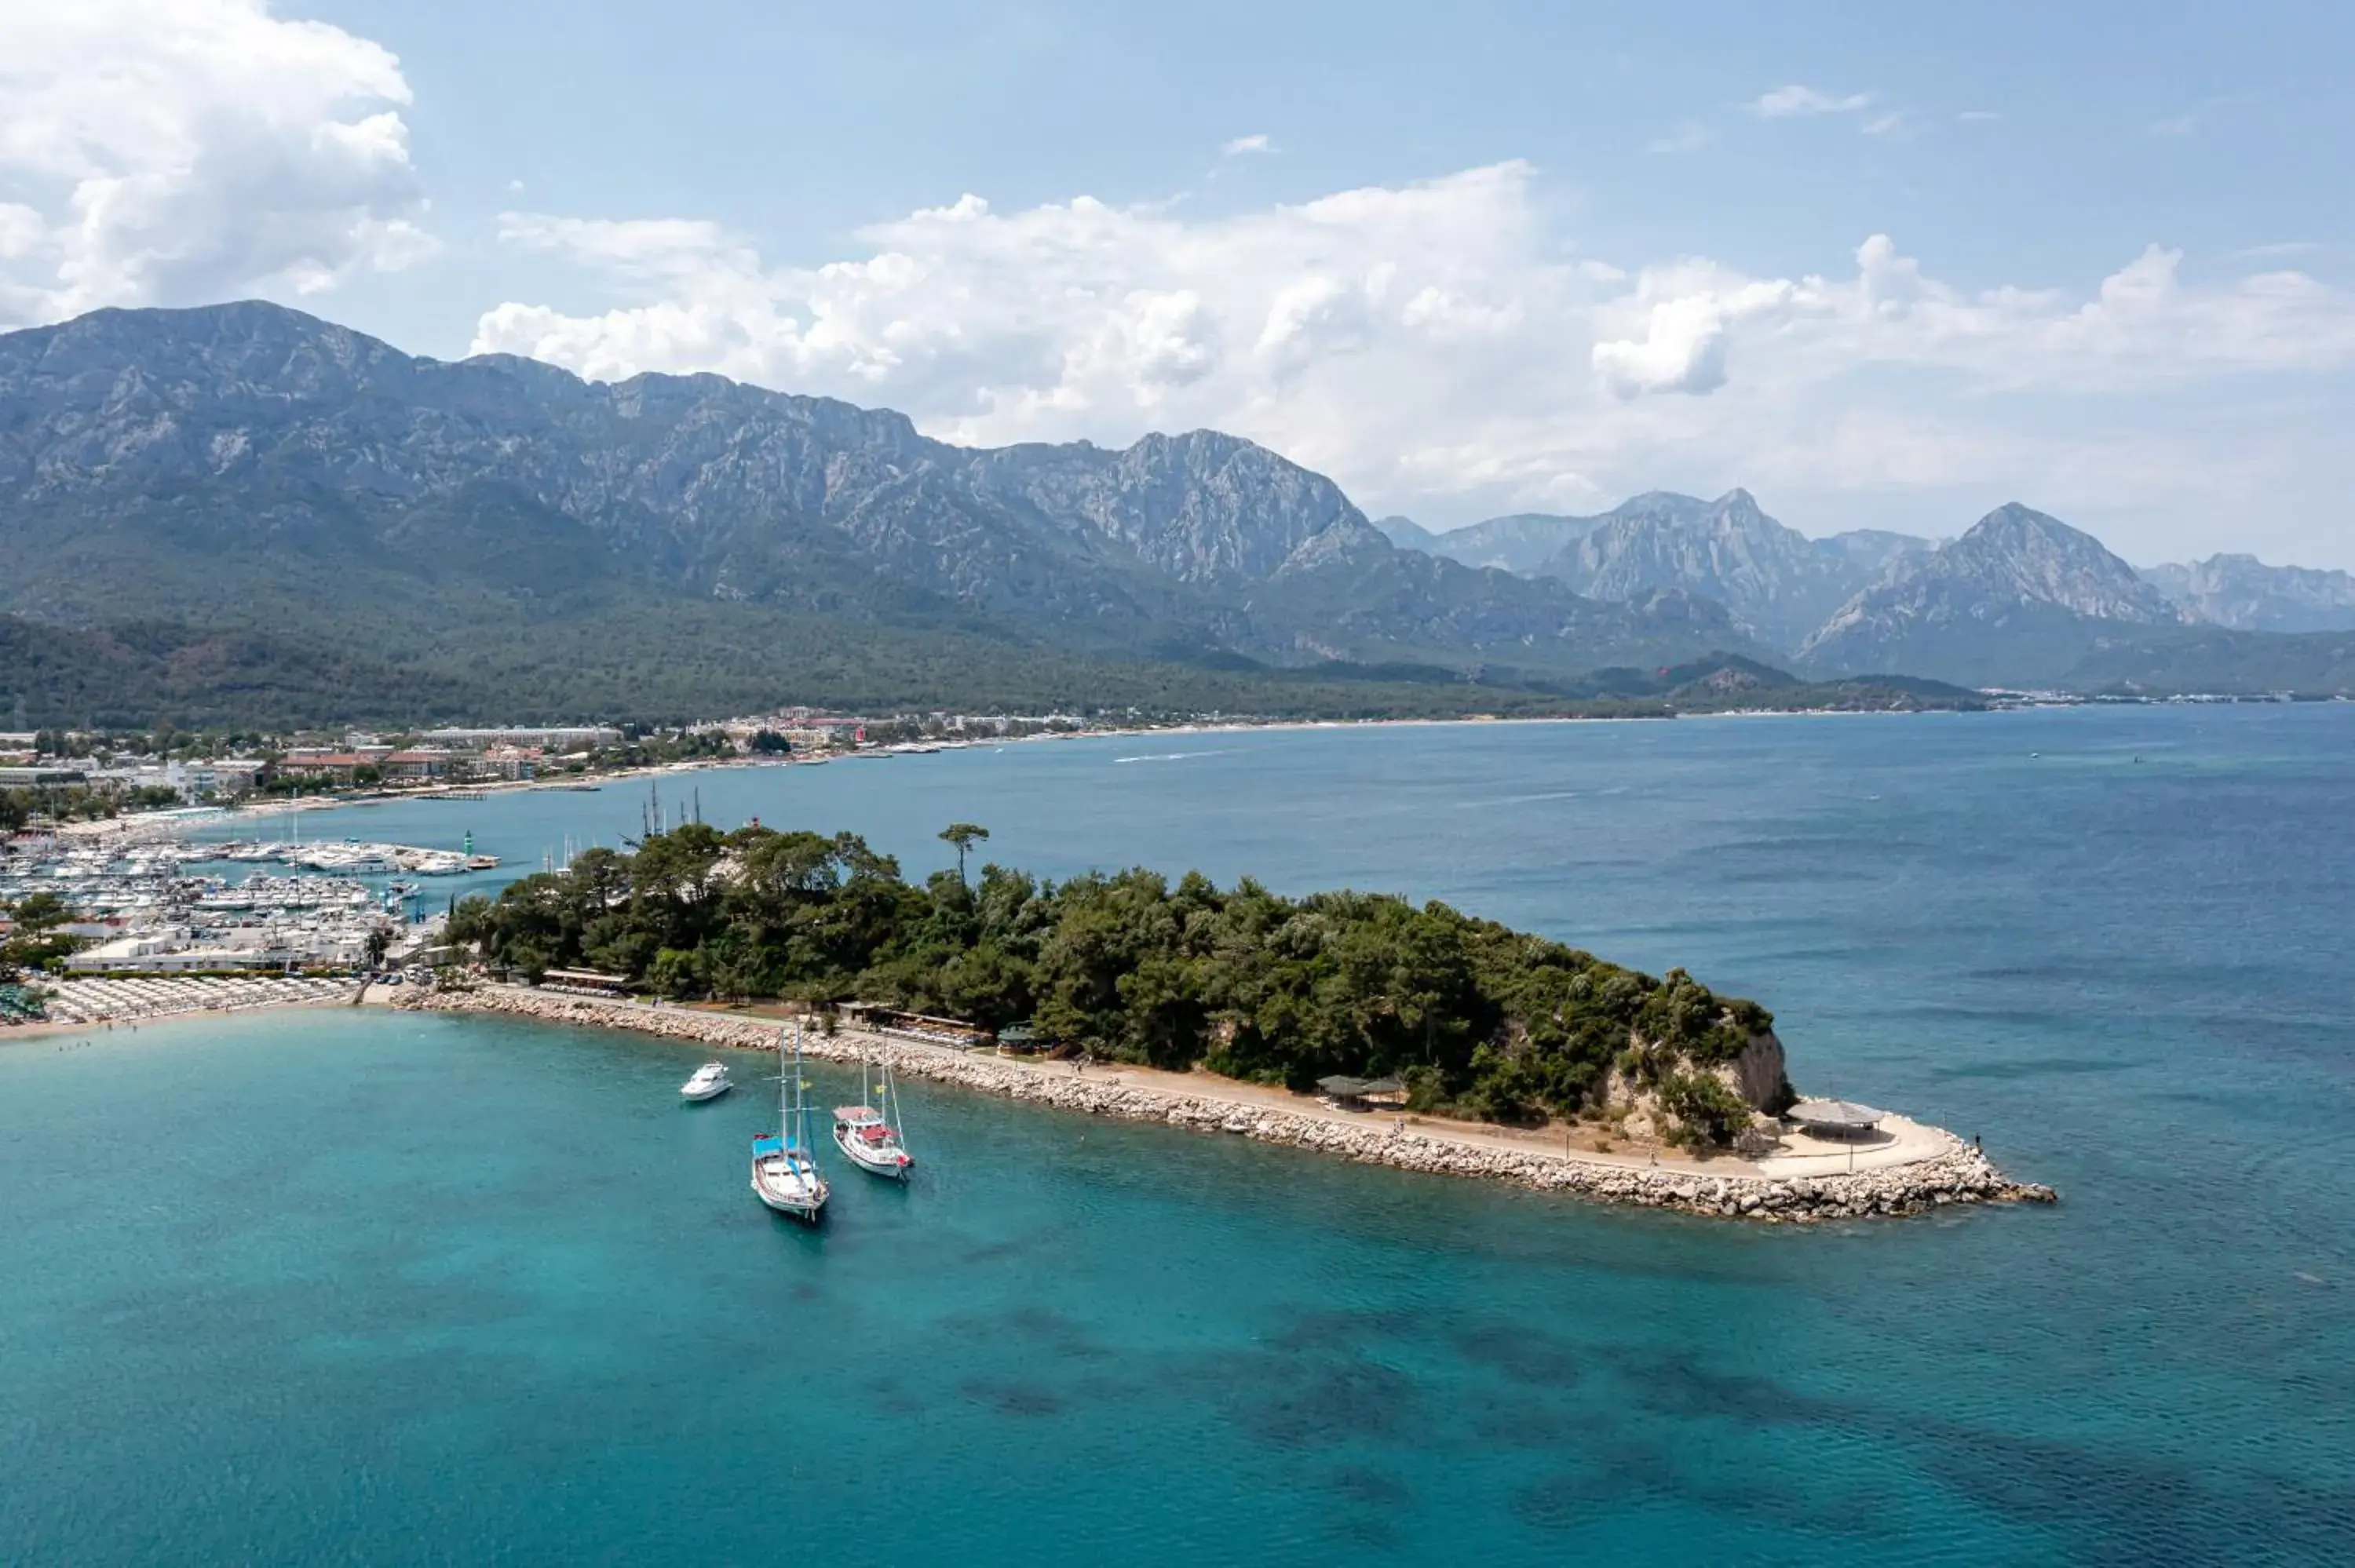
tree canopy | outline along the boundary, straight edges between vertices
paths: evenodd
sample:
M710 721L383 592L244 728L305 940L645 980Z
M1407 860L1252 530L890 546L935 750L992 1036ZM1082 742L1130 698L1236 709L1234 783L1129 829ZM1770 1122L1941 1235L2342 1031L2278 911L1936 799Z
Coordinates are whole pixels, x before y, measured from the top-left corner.
M1042 1038L1115 1059L1309 1089L1322 1075L1403 1076L1418 1107L1513 1122L1596 1107L1613 1070L1656 1086L1733 1059L1772 1017L1754 1002L1718 996L1678 969L1657 979L1436 903L1345 891L1286 898L1248 879L1224 889L1195 872L1174 880L1145 868L1050 882L992 863L970 885L960 872L941 871L918 886L857 835L689 824L647 838L634 855L602 849L455 907L450 937L530 976L576 964L627 976L666 996L868 1001L969 1019L989 1029L1028 1021ZM1714 1118L1724 1107L1682 1083L1684 1098Z
M0 914L7 915L9 928L5 940L0 940L0 973L10 972L18 968L36 969L51 967L81 946L80 940L61 929L74 918L72 909L56 895L39 891L26 896L11 908L0 905Z

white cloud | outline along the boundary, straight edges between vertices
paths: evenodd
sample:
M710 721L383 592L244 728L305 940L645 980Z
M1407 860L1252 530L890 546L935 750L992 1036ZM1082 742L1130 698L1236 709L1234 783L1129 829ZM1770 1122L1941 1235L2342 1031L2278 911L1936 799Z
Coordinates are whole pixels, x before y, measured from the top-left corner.
M1234 138L1223 143L1220 149L1222 155L1229 157L1255 154L1263 154L1272 151L1272 141L1266 133L1253 133Z
M193 302L261 290L316 293L355 270L402 268L433 249L420 223L425 203L407 151L408 86L391 53L325 23L272 18L260 0L72 0L72 4L0 5L0 174L25 199L0 215L0 324L55 319L102 305Z
M1873 93L1862 92L1842 96L1826 93L1806 85L1791 84L1767 91L1752 104L1753 111L1763 118L1774 119L1862 112L1875 101Z
M1509 164L1211 218L1088 199L1000 213L976 195L868 228L850 253L818 267L777 266L720 227L695 219L602 220L510 214L506 242L568 260L632 302L597 313L510 302L481 316L474 346L531 355L601 377L696 369L905 408L928 433L973 443L1080 438L1123 445L1146 429L1228 428L1335 475L1364 503L1442 518L1485 511L1577 504L1664 482L1777 482L1786 494L1953 484L1972 474L2058 506L2101 485L2140 495L2158 479L2214 486L2226 467L2195 438L2115 430L2086 448L2072 437L2169 396L2355 366L2355 301L2298 271L2191 281L2178 253L2153 246L2089 290L1959 287L1876 235L1825 276L1762 277L1700 258L1626 269L1572 252L1550 225L1534 170Z
M1743 282L1732 287L1675 293L1650 302L1645 314L1643 337L1596 342L1590 359L1605 387L1621 399L1664 392L1704 396L1725 385L1728 335L1735 323L1784 311L1800 299L1800 288L1788 282ZM1681 267L1646 277L1637 290L1638 300L1709 280L1689 276L1696 270Z
M1851 117L1860 134L1886 139L1909 139L1917 128L1914 120L1902 110L1883 109L1875 111L1880 97L1871 91L1838 95L1794 83L1765 92L1749 105L1750 111L1758 117L1770 120L1841 116Z

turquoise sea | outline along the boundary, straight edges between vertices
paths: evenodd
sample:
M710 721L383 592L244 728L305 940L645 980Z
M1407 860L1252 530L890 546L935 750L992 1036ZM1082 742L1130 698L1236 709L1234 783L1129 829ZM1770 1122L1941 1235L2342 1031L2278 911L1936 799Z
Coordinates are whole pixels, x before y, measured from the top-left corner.
M674 1097L698 1054L645 1040L498 1022L321 1011L0 1045L0 1560L14 1564L302 1563L2355 1563L2355 707L2269 706L1890 718L1415 727L1112 738L663 780L713 821L857 828L920 873L949 862L940 825L983 821L994 857L1050 874L1125 863L1435 896L1657 969L1676 964L1774 1009L1797 1081L1977 1133L2014 1174L2060 1187L2061 1205L1796 1231L1623 1212L911 1086L905 1117L924 1166L905 1192L844 1171L824 1234L771 1218L743 1185L760 1090L688 1110ZM564 842L636 833L642 786L310 815L304 834L479 843L526 868Z

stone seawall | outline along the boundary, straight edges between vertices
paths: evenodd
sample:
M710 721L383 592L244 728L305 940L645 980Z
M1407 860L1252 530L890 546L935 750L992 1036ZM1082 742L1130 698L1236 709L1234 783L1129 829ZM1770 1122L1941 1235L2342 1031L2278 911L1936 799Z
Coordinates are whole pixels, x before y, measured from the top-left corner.
M2011 1181L1972 1147L1948 1136L1942 1152L1913 1163L1837 1176L1775 1178L1745 1173L1719 1175L1686 1167L1636 1168L1569 1155L1489 1148L1430 1130L1395 1130L1389 1121L1355 1126L1315 1115L1049 1072L986 1056L856 1033L830 1036L813 1029L805 1033L804 1054L815 1059L856 1064L862 1056L888 1064L895 1073L1084 1113L1236 1135L1411 1171L1506 1181L1600 1201L1719 1216L1795 1222L1915 1213L1957 1203L2054 1201L2051 1189ZM502 1013L559 1023L623 1029L733 1049L773 1051L780 1046L782 1025L722 1014L504 989L404 993L393 1005L410 1009Z

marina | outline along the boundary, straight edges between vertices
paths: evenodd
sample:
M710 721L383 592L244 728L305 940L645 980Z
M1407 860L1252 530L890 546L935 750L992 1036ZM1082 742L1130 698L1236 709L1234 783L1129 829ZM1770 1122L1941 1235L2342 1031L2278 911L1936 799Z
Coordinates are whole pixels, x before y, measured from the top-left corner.
M336 842L236 841L209 847L210 858L249 863L277 863L309 871L354 875L403 874L433 876L457 875L467 872L496 869L500 863L497 856L381 842L346 841Z
M66 913L62 929L79 947L62 960L66 976L166 977L240 973L350 974L387 960L410 960L432 947L445 915L429 906L421 879L496 868L496 856L393 843L355 841L200 842L176 836L125 832L102 839L31 832L0 842L0 906L47 895ZM88 993L74 1017L132 1016L103 1012L103 991Z

